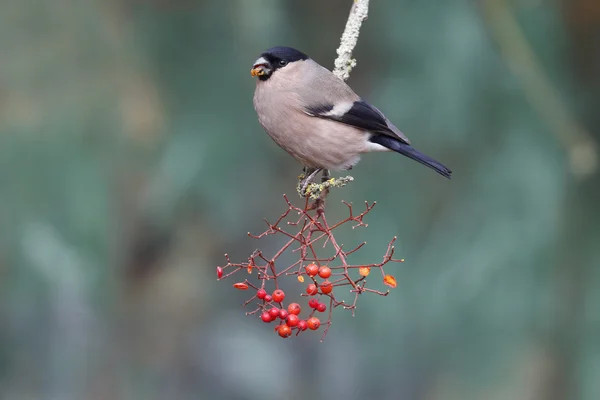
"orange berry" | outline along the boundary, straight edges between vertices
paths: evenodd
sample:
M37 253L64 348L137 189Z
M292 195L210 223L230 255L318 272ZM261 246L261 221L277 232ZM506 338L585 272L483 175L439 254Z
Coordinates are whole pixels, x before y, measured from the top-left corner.
M318 274L319 268L316 264L312 263L305 267L305 269L308 275L312 277Z
M312 330L317 330L320 326L320 320L316 317L312 317L308 319L307 324L308 328Z
M292 314L299 315L301 311L301 306L297 303L291 303L290 305L289 303L287 310L289 314Z
M320 277L326 279L330 277L332 272L330 268L326 266L323 266L319 268L318 273Z
M291 327L285 324L283 324L278 327L278 333L282 338L286 338L290 336L292 332Z
M331 282L328 280L326 280L320 284L320 288L322 292L322 293L326 294L331 293L332 289L333 291L333 286Z
M313 295L317 294L317 286L314 284L309 284L306 289L306 293L312 296Z
M285 294L283 290L277 289L272 293L272 297L275 302L280 303L284 300L285 296Z

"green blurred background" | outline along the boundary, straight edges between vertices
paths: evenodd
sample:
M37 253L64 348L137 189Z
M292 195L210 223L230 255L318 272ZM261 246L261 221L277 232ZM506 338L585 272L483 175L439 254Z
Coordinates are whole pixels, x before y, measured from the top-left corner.
M330 69L352 1L138 0L10 0L0 3L0 396L4 399L457 399L600 399L600 179L597 144L600 140L600 3L596 0L373 0L355 52L358 63L349 81L357 92L383 110L412 140L416 147L448 165L455 172L450 182L416 163L391 154L367 155L352 173L356 182L329 197L331 219L343 215L341 200L379 203L369 216L369 229L352 232L356 239L369 242L360 259L378 261L391 237L398 235L398 253L406 263L388 267L400 284L388 297L362 296L355 318L339 310L324 344L315 333L284 341L240 307L245 294L231 289L231 281L216 282L215 267L224 263L224 252L241 262L259 245L267 253L281 243L277 240L253 241L245 233L263 230L262 218L275 219L285 208L282 193L292 194L300 166L268 139L257 122L252 105L254 82L248 71L262 50L278 44L299 48Z

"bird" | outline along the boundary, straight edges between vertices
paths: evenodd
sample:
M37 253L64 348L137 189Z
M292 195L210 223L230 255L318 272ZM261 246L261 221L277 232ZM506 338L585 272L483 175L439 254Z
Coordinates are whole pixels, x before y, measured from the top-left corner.
M353 169L363 153L393 151L399 153L432 169L446 178L451 178L452 171L441 163L413 148L408 138L377 108L360 97L342 80L302 52L291 47L277 46L264 51L254 63L250 74L257 78L253 103L260 124L275 143L303 165L306 175L301 183L303 192L311 180L321 171L335 170L339 171Z

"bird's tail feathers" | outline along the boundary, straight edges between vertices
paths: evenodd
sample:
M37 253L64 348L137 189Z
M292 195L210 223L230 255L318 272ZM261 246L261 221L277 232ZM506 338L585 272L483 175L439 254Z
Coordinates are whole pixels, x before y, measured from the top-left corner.
M376 143L399 153L432 169L443 176L450 179L452 171L439 162L413 148L410 145L403 143L399 140L386 135L373 135L370 140L371 142Z

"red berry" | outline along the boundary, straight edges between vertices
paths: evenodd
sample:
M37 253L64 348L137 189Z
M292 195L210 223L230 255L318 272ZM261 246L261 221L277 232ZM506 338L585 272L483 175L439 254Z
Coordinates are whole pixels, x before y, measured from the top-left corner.
M305 320L300 320L298 323L298 327L300 330L301 331L305 331L308 327L307 321Z
M308 302L309 307L315 309L318 307L319 301L315 298L311 298Z
M330 277L332 272L330 268L326 266L321 266L318 271L319 276L322 278L326 279Z
M292 332L291 327L287 326L289 325L283 324L278 327L278 333L282 338L286 338L290 336Z
M292 314L299 315L301 311L301 306L297 303L291 303L290 305L289 303L287 310L289 314Z
M284 309L280 309L278 315L280 319L285 320L287 318L288 314L288 312Z
M268 312L272 318L273 319L278 318L279 316L279 309L275 307L274 307L270 309L269 310Z
M216 270L218 279L221 279L223 275L223 271L222 267L217 267Z
M333 285L332 284L329 280L326 280L320 284L320 286L322 293L326 294L330 293L333 289Z
M313 263L311 263L305 267L305 269L308 275L312 277L318 274L319 269L317 265Z
M269 312L266 311L262 313L261 316L262 321L266 323L269 323L273 321L273 319Z
M297 326L300 320L298 316L294 314L290 314L287 316L286 323L287 325L291 327L293 327Z
M314 284L309 284L306 289L306 293L312 296L313 294L314 296L317 292L317 286Z
M277 289L272 293L272 297L275 302L280 303L284 300L285 296L285 293L281 290Z
M308 328L312 330L317 330L320 326L320 320L316 317L312 317L308 319L307 324Z
M326 311L327 308L325 304L323 303L318 303L318 304L316 308L316 309L318 312L322 312Z
M264 300L267 295L267 294L266 290L262 289L259 289L256 294L257 298L262 300L263 298Z
M272 296L268 294L264 297L265 302L271 302L272 300Z

